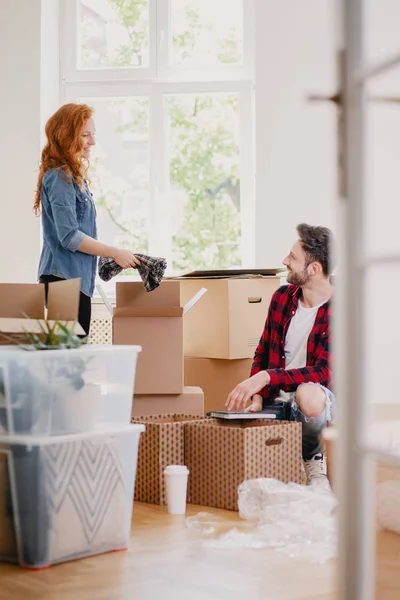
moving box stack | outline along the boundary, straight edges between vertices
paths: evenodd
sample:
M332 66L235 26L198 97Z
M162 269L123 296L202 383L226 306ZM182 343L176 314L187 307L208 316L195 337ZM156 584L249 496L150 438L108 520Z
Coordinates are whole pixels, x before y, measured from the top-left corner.
M199 419L204 415L204 397L202 389L196 386L184 386L184 323L188 316L196 311L203 300L201 290L182 303L180 281L164 280L159 287L149 293L144 288L142 282L116 282L116 307L111 309L113 324L113 344L138 344L143 348L138 360L135 385L135 393L132 410L132 422L139 425L146 424L146 430L140 439L135 500L165 505L166 499L163 471L168 464L184 464L183 423L189 419Z
M205 413L212 410L225 410L225 401L230 391L239 383L249 377L255 351L262 333L272 295L280 285L279 269L251 271L225 271L195 272L179 278L183 303L203 287L207 288L207 292L194 312L187 315L184 325L185 385L199 385L204 392Z
M197 309L187 316L184 325L185 385L199 385L205 393L205 412L221 410L226 410L225 404L228 394L239 383L249 377L255 351L264 327L271 298L281 282L277 269L253 272L233 271L198 272L180 278L182 302L196 293L203 286L208 290ZM184 461L189 470L188 498L191 503L237 511L238 486L245 480L261 477L271 477L287 482L301 482L301 425L297 423L266 421L247 421L225 422L215 419L187 421L184 426L185 454Z
M190 471L188 488L189 502L237 510L237 488L243 479L251 477L276 477L286 481L300 481L301 451L301 425L297 423L246 422L223 424L213 419L204 419L204 412L224 409L227 396L236 384L249 376L254 353L263 329L271 297L280 284L280 278L274 270L253 273L225 272L195 273L176 279L164 280L156 290L150 293L145 292L141 283L117 282L116 307L113 311L113 342L119 344L139 344L143 349L138 361L132 422L147 425L140 439L135 500L159 504L166 504L164 468L172 464L186 464ZM203 389L206 394L204 411Z

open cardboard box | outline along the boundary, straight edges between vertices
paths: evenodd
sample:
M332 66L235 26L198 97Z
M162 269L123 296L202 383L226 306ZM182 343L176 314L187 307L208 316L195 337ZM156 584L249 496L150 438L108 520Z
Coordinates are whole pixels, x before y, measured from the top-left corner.
M47 310L45 306L45 284L38 284L0 283L0 332L6 335L8 339L0 337L0 345L8 345L16 343L23 338L25 332L40 334L43 323L43 319L47 318L53 326L55 321L60 321L79 335L85 335L84 330L77 321L79 311L80 289L80 279L48 283L48 295Z
M184 386L183 318L208 290L201 286L181 304L180 281L163 281L158 288L148 293L141 282L116 282L116 308L112 307L100 285L97 288L112 316L113 344L137 344L143 348L138 360L135 382L135 394L182 394Z
M271 478L280 480L286 483L290 482L301 483L302 445L301 423L282 421L266 421L256 420L252 421L226 422L215 419L187 421L184 426L185 454L184 464L189 468L188 493L189 503L231 510L238 510L238 486L245 480L261 478Z
M196 271L175 279L181 283L181 301L185 302L199 291L204 284L209 292L195 312L185 319L184 336L184 351L186 357L225 359L235 359L252 358L262 333L273 293L281 286L280 269L242 270L241 269L216 271Z

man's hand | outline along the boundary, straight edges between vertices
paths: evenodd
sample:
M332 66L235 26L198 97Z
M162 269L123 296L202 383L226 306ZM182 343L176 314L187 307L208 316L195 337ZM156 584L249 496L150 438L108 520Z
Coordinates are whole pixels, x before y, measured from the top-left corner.
M270 382L270 377L267 371L260 371L260 372L237 385L229 395L225 405L229 411L235 411L240 412L244 410L250 398L256 394Z
M245 409L245 412L261 412L263 403L262 396L257 394L255 395L254 395L252 399L252 403Z

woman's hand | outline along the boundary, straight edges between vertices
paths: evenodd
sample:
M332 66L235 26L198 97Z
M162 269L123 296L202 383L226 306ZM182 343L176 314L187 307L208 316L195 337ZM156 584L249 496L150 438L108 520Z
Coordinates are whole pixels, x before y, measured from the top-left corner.
M124 269L131 268L135 268L140 264L140 260L131 252L127 250L121 249L116 248L114 252L112 257L118 265Z

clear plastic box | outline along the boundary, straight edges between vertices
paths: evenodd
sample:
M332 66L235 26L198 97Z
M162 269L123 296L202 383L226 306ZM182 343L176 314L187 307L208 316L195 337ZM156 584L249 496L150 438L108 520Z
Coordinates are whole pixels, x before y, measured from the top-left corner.
M13 347L0 347L0 436L9 435L20 435L41 436L85 432L99 428L130 424L133 398L137 356L141 350L141 346L99 346L89 345L79 349L31 351Z
M45 568L53 564L109 551L127 549L129 542L139 439L145 425L130 425L123 428L99 432L47 438L10 438L0 443L0 486L4 500L0 505L0 561L15 563L31 568Z

